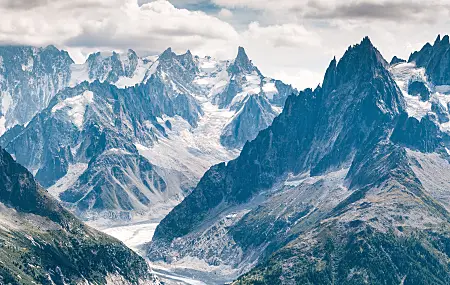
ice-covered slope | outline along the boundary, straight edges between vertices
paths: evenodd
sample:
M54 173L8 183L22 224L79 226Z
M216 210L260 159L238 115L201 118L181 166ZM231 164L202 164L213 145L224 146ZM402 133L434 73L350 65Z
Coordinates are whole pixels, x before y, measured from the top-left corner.
M145 260L129 249L119 241L84 225L66 210L39 185L25 168L16 163L8 153L0 148L0 284L112 284L161 284L150 272Z
M130 50L125 54L119 54L114 52L110 55L98 52L90 55L84 64L75 64L66 51L60 50L51 45L45 48L38 48L26 46L0 46L0 135L17 124L23 125L29 122L34 115L45 108L56 93L69 86L73 87L85 81L92 82L96 80L109 82L119 87L133 86L142 82L152 71L153 61L138 57L134 51Z
M417 67L415 63L411 62L412 63L400 63L392 65L389 69L392 74L394 79L400 88L405 99L407 107L406 110L409 116L420 120L425 116L429 114L433 115L436 119L442 131L449 132L450 130L450 116L449 112L450 94L450 88L446 85L436 85L431 82L428 76L425 68Z
M285 99L296 91L279 81L264 77L248 58L243 48L239 49L237 58L232 61L220 61L209 57L201 58L193 56L189 51L178 56L169 48L158 57L151 60L139 58L131 49L125 54L94 53L81 65L71 64L69 87L57 94L45 109L34 117L26 127L17 126L7 131L0 141L19 161L34 173L40 182L83 218L96 218L103 217L120 220L134 218L161 218L190 192L210 165L235 158L244 143L255 138L258 132L268 126L280 111ZM219 98L226 98L230 100L229 104L221 104Z
M67 52L58 50L53 46L49 46L45 48L38 48L22 46L0 46L0 135L10 128L17 124L24 124L30 121L35 114L45 108L56 93L68 86L71 76L70 66L74 63Z
M120 88L133 86L142 82L152 69L154 62L150 59L138 57L138 55L131 49L125 53L121 54L114 52L109 54L98 52L90 55L84 64L74 64L70 66L71 76L69 86L73 87L85 81L92 82L96 80L103 82L108 82L113 84Z

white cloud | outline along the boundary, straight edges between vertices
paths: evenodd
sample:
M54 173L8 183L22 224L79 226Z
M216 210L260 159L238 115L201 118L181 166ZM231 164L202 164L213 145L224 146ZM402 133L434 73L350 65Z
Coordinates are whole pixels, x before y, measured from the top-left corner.
M284 47L297 48L304 45L315 46L319 46L321 41L317 34L314 33L307 30L304 26L296 24L292 24L274 25L262 27L258 22L253 22L249 24L248 30L244 32L243 37L247 40L256 40L275 47Z
M64 47L108 49L123 49L132 48L143 51L154 52L159 52L170 46L177 50L184 50L188 48L200 50L233 41L239 36L231 25L217 18L198 11L191 11L175 8L169 1L159 0L139 6L137 0L79 0L70 2L60 0L48 2L35 0L32 6L16 6L12 9L9 0L0 0L0 12L2 16L0 20L0 43L15 43L37 45L55 44Z
M219 12L218 14L219 18L229 19L229 18L233 17L233 13L228 9L224 8L222 8Z
M320 84L322 84L324 74L319 72L314 72L310 70L306 69L299 69L295 70L286 71L284 70L279 72L275 72L273 76L278 79L286 83L291 85L299 90L303 90L306 88L310 88L314 89L316 87Z

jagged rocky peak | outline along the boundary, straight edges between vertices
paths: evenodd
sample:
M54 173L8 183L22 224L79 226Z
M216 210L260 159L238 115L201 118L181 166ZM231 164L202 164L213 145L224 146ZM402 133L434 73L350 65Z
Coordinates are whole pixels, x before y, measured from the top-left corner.
M114 83L118 81L120 77L132 77L137 68L139 59L137 55L134 51L130 49L122 55L114 51L110 55L109 53L97 52L89 55L86 62L88 66L89 70L89 80L95 80L97 79L103 82L104 81Z
M197 67L192 54L190 50L187 50L187 52L183 54L178 55L173 51L171 47L168 47L159 57L159 61L163 64L168 64L174 60L178 61L186 70L191 71L197 71ZM172 65L168 66L166 67L172 67L170 66Z
M198 72L198 67L190 50L183 54L178 55L173 51L171 47L168 47L159 57L160 68L164 69L166 73L169 73L177 77L186 77L182 80L189 78L189 81L193 80L193 79ZM184 76L180 73L186 73ZM181 65L181 69L177 65ZM187 81L183 83L188 83ZM177 79L173 79L176 81Z
M193 72L197 73L198 72L198 68L193 56L190 50L186 50L188 51L184 54L180 55L177 56L180 62L189 72Z
M350 47L348 49L336 67L336 84L340 84L348 82L350 80L366 80L375 75L377 71L386 69L388 65L386 61L379 52L373 45L369 37L365 37L360 43Z
M131 59L134 58L132 59L136 58L137 60L138 56L137 53L132 49L128 49L127 52L128 57Z
M334 57L332 61L330 63L325 73L324 79L322 84L324 92L327 93L331 92L336 85L336 84L337 62L336 57Z
M376 81L380 80L384 84L389 85L389 91L382 94L386 97L378 98L389 107L385 110L394 113L399 113L404 107L403 97L397 95L401 93L387 70L389 65L378 50L373 45L369 37L365 37L360 43L349 47L342 58L337 62L335 57L331 62L325 74L323 85L324 96L341 86L352 84L358 84L362 82ZM380 94L372 94L375 96L380 96Z
M430 43L425 44L422 49L411 54L408 62L414 62L417 67L425 68L427 76L434 85L450 85L450 43L449 36L445 35L442 39L439 34L432 46Z
M407 61L403 59L396 56L395 56L391 59L390 64L391 65L393 65L401 63L405 63Z
M171 47L168 47L159 57L158 59L161 61L167 60L172 58L176 56L177 55L173 52Z
M446 35L441 39L441 35L438 35L438 36L435 41L433 46L446 46L450 45L449 37L450 36Z
M246 51L243 47L239 47L237 56L233 63L229 68L228 71L234 74L243 73L251 73L257 69L247 55Z

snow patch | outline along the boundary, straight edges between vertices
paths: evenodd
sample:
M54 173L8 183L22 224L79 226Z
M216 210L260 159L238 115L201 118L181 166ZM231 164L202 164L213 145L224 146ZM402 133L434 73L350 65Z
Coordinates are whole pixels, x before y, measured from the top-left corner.
M79 84L85 81L89 82L93 82L89 78L89 67L87 63L83 63L85 64L72 64L70 67L71 73L71 77L69 83L69 87L74 87Z
M67 114L71 120L74 125L81 129L83 124L85 111L87 106L94 102L94 95L92 91L86 90L80 95L65 99L64 101L60 102L53 107L51 111L54 113L60 110L66 110Z
M109 155L113 154L120 155L132 155L132 153L130 153L130 152L123 149L112 148L107 150L102 154L105 155Z
M158 64L158 63L153 64L152 62L145 63L140 60L139 59L138 65L132 77L128 77L122 76L118 79L119 80L113 84L119 88L122 88L131 87L144 81L144 78L154 73Z
M275 85L275 83L271 82L267 83L265 83L262 89L265 94L269 100L272 100L274 96L274 95L278 93L278 91Z
M22 64L21 67L23 71L32 72L33 70L34 63L34 59L31 57L29 58L28 59L28 60L26 64Z
M419 96L412 96L408 94L408 88L409 82L414 81L427 82L424 68L417 68L415 63L401 63L391 67L390 70L393 77L402 92L406 102L407 106L407 112L410 117L414 117L419 120L431 111L431 102L424 102L420 100Z
M435 86L436 93L437 92L445 94L449 94L450 92L450 85L438 85L440 86Z
M145 222L143 223L133 224L131 225L121 226L103 229L103 232L116 238L121 241L133 250L141 254L141 255L145 254L142 247L145 244L151 242L158 223Z
M5 116L1 116L3 117L0 117L0 136L4 134L5 133L7 129L6 128L6 120Z
M225 88L229 81L230 77L227 71L228 61L220 61L213 59L209 57L204 58L198 59L198 63L200 74L195 78L193 83L198 85L207 93L207 97L211 98L216 95L222 92Z
M67 174L56 182L54 185L49 188L48 187L48 192L53 196L58 199L59 199L59 194L65 191L76 182L81 175L87 170L88 166L88 164L84 163L76 163L78 164L74 164L70 165Z
M11 106L13 102L13 100L11 94L8 92L1 91L1 112L5 116Z

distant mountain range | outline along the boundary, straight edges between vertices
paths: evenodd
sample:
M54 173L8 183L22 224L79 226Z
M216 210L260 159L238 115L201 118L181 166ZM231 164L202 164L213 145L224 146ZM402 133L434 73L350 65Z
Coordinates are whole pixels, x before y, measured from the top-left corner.
M429 43L419 52L412 54L409 62L395 60L389 65L368 38L348 49L339 61L331 60L322 85L314 90L308 89L288 98L281 114L251 142L246 143L238 158L212 167L203 177L193 192L164 218L157 228L148 252L149 258L189 267L189 260L198 259L208 264L212 274L225 275L232 279L244 273L234 284L450 284L450 269L448 261L450 257L450 165L448 125L450 93L447 83L450 45L447 37L438 38L432 47Z
M243 48L239 48L237 58L231 61L219 61L209 57L201 58L192 55L190 51L179 56L169 48L156 58L140 58L131 49L125 54L94 53L90 55L84 64L74 64L66 52L51 46L45 48L19 47L0 47L0 80L2 88L1 119L4 134L0 139L0 144L35 175L37 180L82 219L98 219L119 220L161 218L193 189L210 165L235 158L246 141L254 139L259 131L269 126L281 110L286 98L298 91L280 81L265 77L250 61Z

